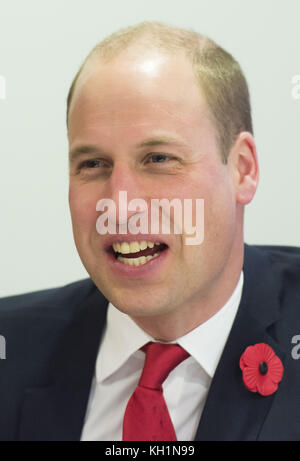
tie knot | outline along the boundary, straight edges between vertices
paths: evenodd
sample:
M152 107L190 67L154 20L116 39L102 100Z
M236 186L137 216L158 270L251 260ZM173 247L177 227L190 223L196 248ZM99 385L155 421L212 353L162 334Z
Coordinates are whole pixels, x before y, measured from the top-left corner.
M142 374L139 382L139 386L160 390L163 383L173 369L189 356L189 353L185 351L182 347L176 344L148 343L142 349L146 354L145 362Z

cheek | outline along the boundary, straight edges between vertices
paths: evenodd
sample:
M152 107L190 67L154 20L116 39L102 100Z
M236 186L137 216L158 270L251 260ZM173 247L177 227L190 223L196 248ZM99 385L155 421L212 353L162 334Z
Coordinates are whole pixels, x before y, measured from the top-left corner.
M81 187L72 186L70 183L69 192L69 203L72 220L74 231L83 230L85 229L90 230L92 225L96 229L97 210L96 212L97 195L91 191L88 190Z
M223 170L219 175L214 171L210 174L209 168L206 170L207 174L202 177L199 174L198 188L196 182L193 183L193 196L204 199L204 244L213 244L219 245L223 240L230 239L231 235L234 231L235 213L235 197L233 187L230 178Z
M223 261L232 245L235 237L236 227L236 212L234 200L230 187L226 188L223 188L222 193L216 195L211 198L210 206L206 214L206 239L207 247L211 249L212 259L216 261Z

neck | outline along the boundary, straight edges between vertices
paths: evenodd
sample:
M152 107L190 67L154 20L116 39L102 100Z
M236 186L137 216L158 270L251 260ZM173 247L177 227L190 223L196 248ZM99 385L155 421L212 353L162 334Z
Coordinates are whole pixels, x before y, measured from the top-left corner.
M180 306L172 312L152 317L131 317L134 322L148 334L158 341L173 341L185 335L197 327L205 322L219 311L231 297L239 281L243 265L244 247L243 243L239 247L237 252L233 252L226 265L217 278L210 282L205 293L198 294L193 298L187 301L184 306Z

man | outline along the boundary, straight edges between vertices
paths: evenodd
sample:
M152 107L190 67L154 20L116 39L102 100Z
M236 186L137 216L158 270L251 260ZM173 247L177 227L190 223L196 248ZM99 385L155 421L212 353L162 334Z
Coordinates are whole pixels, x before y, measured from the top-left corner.
M300 366L291 354L291 340L298 333L300 292L300 254L297 248L251 247L244 244L243 233L244 206L253 199L258 183L258 165L247 85L238 63L226 52L209 39L195 33L157 23L143 23L114 34L93 49L75 77L69 93L67 115L70 170L69 200L76 248L90 278L64 287L1 300L1 334L6 337L7 359L2 361L0 437L6 440L300 440L299 402ZM204 201L204 240L195 244L187 244L187 230L184 225L181 233L138 233L127 232L133 221L152 222L151 205L153 199L177 200L181 205L187 199ZM104 198L116 208L105 216L117 231L106 235L97 224L105 210L98 204ZM148 206L137 209L126 205L136 198ZM180 223L173 212L169 216L174 231ZM126 193L126 200L120 200L120 192ZM193 208L192 219L197 221L197 213Z

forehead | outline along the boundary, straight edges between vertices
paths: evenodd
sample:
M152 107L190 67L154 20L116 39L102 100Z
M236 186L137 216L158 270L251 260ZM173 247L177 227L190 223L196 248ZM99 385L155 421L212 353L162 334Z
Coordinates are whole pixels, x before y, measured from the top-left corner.
M111 61L106 63L93 59L87 65L78 80L71 103L69 115L69 140L73 141L80 136L97 132L103 136L113 135L128 130L147 135L146 131L154 129L193 130L200 124L207 123L210 115L205 99L200 87L195 78L193 68L184 55L171 56L152 50L141 54L140 50L130 50L123 53Z

